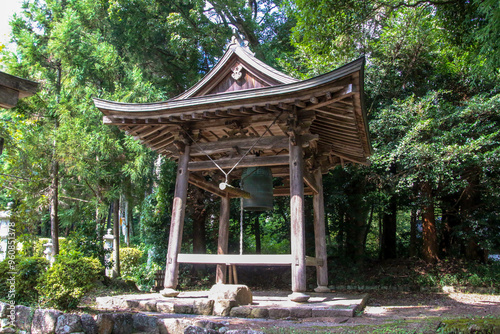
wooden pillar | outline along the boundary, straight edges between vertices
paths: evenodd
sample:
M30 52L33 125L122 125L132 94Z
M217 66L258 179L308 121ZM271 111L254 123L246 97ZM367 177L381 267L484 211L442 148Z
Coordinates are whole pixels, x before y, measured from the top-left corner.
M173 297L177 296L179 292L175 290L178 282L178 267L177 256L180 251L182 239L187 192L189 175L188 168L188 164L190 156L190 146L186 145L184 149L184 153L180 155L178 165L175 189L171 221L168 245L168 250L166 262L164 289L160 293L166 297Z
M115 199L113 203L113 233L114 237L113 244L113 260L114 260L113 264L112 277L116 278L121 276L120 267L120 259L119 255L120 241L120 232L119 211L119 207L120 203L119 199Z
M314 171L314 178L318 189L318 193L313 195L314 221L315 245L315 256L318 260L322 260L322 265L316 266L317 274L317 281L318 287L314 290L317 292L330 292L328 285L328 278L327 255L326 245L325 224L325 212L324 208L323 185L321 168Z
M291 301L300 302L306 302L310 297L304 293L306 290L305 231L304 196L303 169L303 158L302 145L300 136L292 137L291 135L289 147L290 157L289 163L290 169L290 194L291 226L291 250L293 262L291 266L292 278L292 294L288 296Z
M228 250L229 225L230 211L230 199L229 192L226 196L221 198L220 211L219 225L218 248L217 254L227 254ZM216 284L227 284L226 276L227 266L224 264L218 264L216 274Z

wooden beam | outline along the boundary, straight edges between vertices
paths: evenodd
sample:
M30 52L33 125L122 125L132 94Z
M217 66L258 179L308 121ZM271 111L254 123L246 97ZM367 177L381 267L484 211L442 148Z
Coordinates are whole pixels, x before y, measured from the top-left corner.
M315 108L313 109L321 115L325 117L327 117L333 119L337 118L341 121L345 121L346 120L350 122L354 123L354 116L352 112L348 111L342 111L342 115L338 110L327 108L331 110L324 110L324 106L323 109L319 108Z
M189 177L189 183L194 185L204 190L216 195L220 197L226 197L227 193L224 191L220 190L218 185L216 183L209 181L206 180L202 177L193 173L191 173Z
M236 254L183 254L178 254L177 262L181 263L202 264L214 264L237 265L271 266L285 266L294 264L293 258L291 254L246 254L242 255ZM312 257L306 257L304 260L308 266L314 266L318 265L318 260Z
M340 158L364 165L369 166L370 164L367 160L364 161L356 157L354 157L344 154L340 153L337 151L332 151L331 154L332 154L339 157Z
M308 107L304 108L304 110L314 110L321 107L326 106L347 98L355 94L356 93L351 92L351 93L344 94L326 101L312 105Z
M290 188L288 187L277 187L273 188L273 196L276 197L286 196L290 196ZM314 195L314 191L311 188L307 187L308 188L304 188L304 195Z
M303 174L303 179L306 184L312 189L315 194L318 194L319 190L319 186L312 175L306 170L308 169L304 169Z
M288 136L267 136L259 139L255 136L253 137L249 137L225 139L213 142L201 143L192 144L192 149L191 156L201 156L206 154L210 155L220 153L225 153L233 150L234 147L238 147L241 150L247 150L255 143L254 149L259 150L277 150L288 149ZM308 147L311 141L319 140L319 135L308 134L303 136L303 146Z
M248 192L236 187L234 187L231 185L224 182L219 184L219 189L223 191L225 191L230 194L237 197L248 199L252 198L252 195Z
M238 168L254 167L259 166L268 166L287 165L289 157L288 155L280 155L278 156L263 156L259 157L255 156L247 156L241 160L242 161L238 164ZM190 171L203 171L214 170L218 169L216 165L211 161L197 161L195 162L190 162L188 166ZM240 159L239 157L235 158L219 159L214 161L222 168L227 169L232 168Z
M3 108L8 109L12 108L16 106L19 98L19 91L18 91L4 86L0 86L0 107Z
M18 98L21 98L33 95L37 91L39 84L35 82L25 79L8 74L0 71L0 86L15 90L17 93Z

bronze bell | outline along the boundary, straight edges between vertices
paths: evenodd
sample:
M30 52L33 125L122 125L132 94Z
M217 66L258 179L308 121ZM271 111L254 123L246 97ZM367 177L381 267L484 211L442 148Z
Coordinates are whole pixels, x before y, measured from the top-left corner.
M251 194L251 198L249 199L243 198L243 209L247 211L252 211L261 212L271 210L273 209L273 179L271 169L268 167L251 167L245 169L242 174L241 184L241 188Z

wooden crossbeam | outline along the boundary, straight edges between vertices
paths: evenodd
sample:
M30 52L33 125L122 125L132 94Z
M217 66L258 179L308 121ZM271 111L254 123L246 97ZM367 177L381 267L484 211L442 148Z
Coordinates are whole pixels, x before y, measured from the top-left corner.
M356 93L352 91L352 86L350 83L345 89L331 96L331 99L326 99L326 101L320 102L316 100L317 101L310 101L314 104L303 109L305 110L313 110L339 101L347 98L355 94Z
M318 194L319 190L319 187L313 176L304 168L303 173L303 179L306 184L312 189L315 194Z
M271 266L285 266L294 264L293 258L291 254L246 254L242 255L236 254L178 254L177 262L181 263L202 264L214 264L237 265ZM322 265L323 261L315 258L306 256L306 266L315 266Z
M209 181L206 180L202 177L198 175L191 173L190 173L188 182L191 184L196 186L204 190L214 194L220 197L224 197L226 196L226 192L219 189L218 185L216 183Z
M263 137L258 140L258 137L254 136L255 137L249 137L225 139L219 141L193 144L191 148L191 156L201 156L206 154L210 155L220 153L224 153L229 151L233 151L233 147L237 147L241 150L248 150L255 143L254 150L277 150L288 149L289 145L289 138L286 136L269 136ZM303 135L303 146L308 147L311 141L319 140L319 135L309 134Z
M264 156L260 157L254 156L248 156L244 157L238 165L238 168L254 167L263 166L268 166L289 165L289 155L281 155L279 156ZM189 171L201 171L214 170L219 168L211 161L197 161L193 162L190 162L188 166ZM235 158L219 159L214 161L222 168L225 169L232 168L240 159L239 157Z

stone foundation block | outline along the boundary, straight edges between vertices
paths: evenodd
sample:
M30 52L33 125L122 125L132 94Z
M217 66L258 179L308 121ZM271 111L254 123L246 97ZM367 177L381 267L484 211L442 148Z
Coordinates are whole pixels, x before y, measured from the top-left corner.
M114 324L113 314L109 313L101 313L103 314L98 314L95 318L98 329L98 334L111 334L113 330Z
M238 305L247 305L251 304L253 300L253 296L249 288L245 285L241 285L221 284L215 284L209 292L209 298L215 300L224 299L235 300Z
M159 334L158 319L158 318L154 316L150 316L142 314L134 314L132 315L133 325L134 331L137 331L143 333L155 334Z
M204 299L200 300L195 300L193 306L193 312L194 314L205 315L211 315L213 311L214 300L207 299Z
M214 302L213 311L213 315L220 316L229 316L230 312L231 309L237 305L235 300L223 299L219 299L221 300L217 300Z
M15 325L18 329L23 330L29 333L31 328L32 316L32 312L31 308L24 306L20 305L16 305L18 306L15 306Z
M192 302L188 302L176 301L173 306L174 308L174 313L179 314L193 314L193 306Z
M83 330L86 334L98 334L98 328L97 323L93 317L91 315L87 314L82 314L81 317L82 326Z
M185 321L181 319L176 319L169 318L165 319L158 319L157 326L158 324L159 333L162 334L184 334L184 329L190 324Z
M57 319L57 323L55 331L56 334L67 334L72 333L83 332L83 329L81 319L79 315L75 314L61 314Z
M114 324L113 329L113 333L128 334L132 333L133 331L133 321L132 314L128 313L116 313L118 314L113 314L113 318Z
M54 333L56 329L58 318L63 313L57 310L45 309L36 309L33 318L31 328L31 334L43 334Z
M174 313L174 305L170 302L158 302L156 305L157 308L157 312L162 313Z
M248 307L235 307L230 310L230 316L232 317L245 318L249 318L251 314L252 309Z
M266 308L253 308L251 311L250 317L253 318L268 318L269 316L269 310Z
M269 317L273 319L279 319L286 318L290 317L290 309L286 308L269 308Z
M155 301L147 300L142 300L138 302L138 309L142 311L149 312L157 312L157 304Z
M312 315L312 310L309 308L291 308L290 311L290 316L294 318L310 318Z

